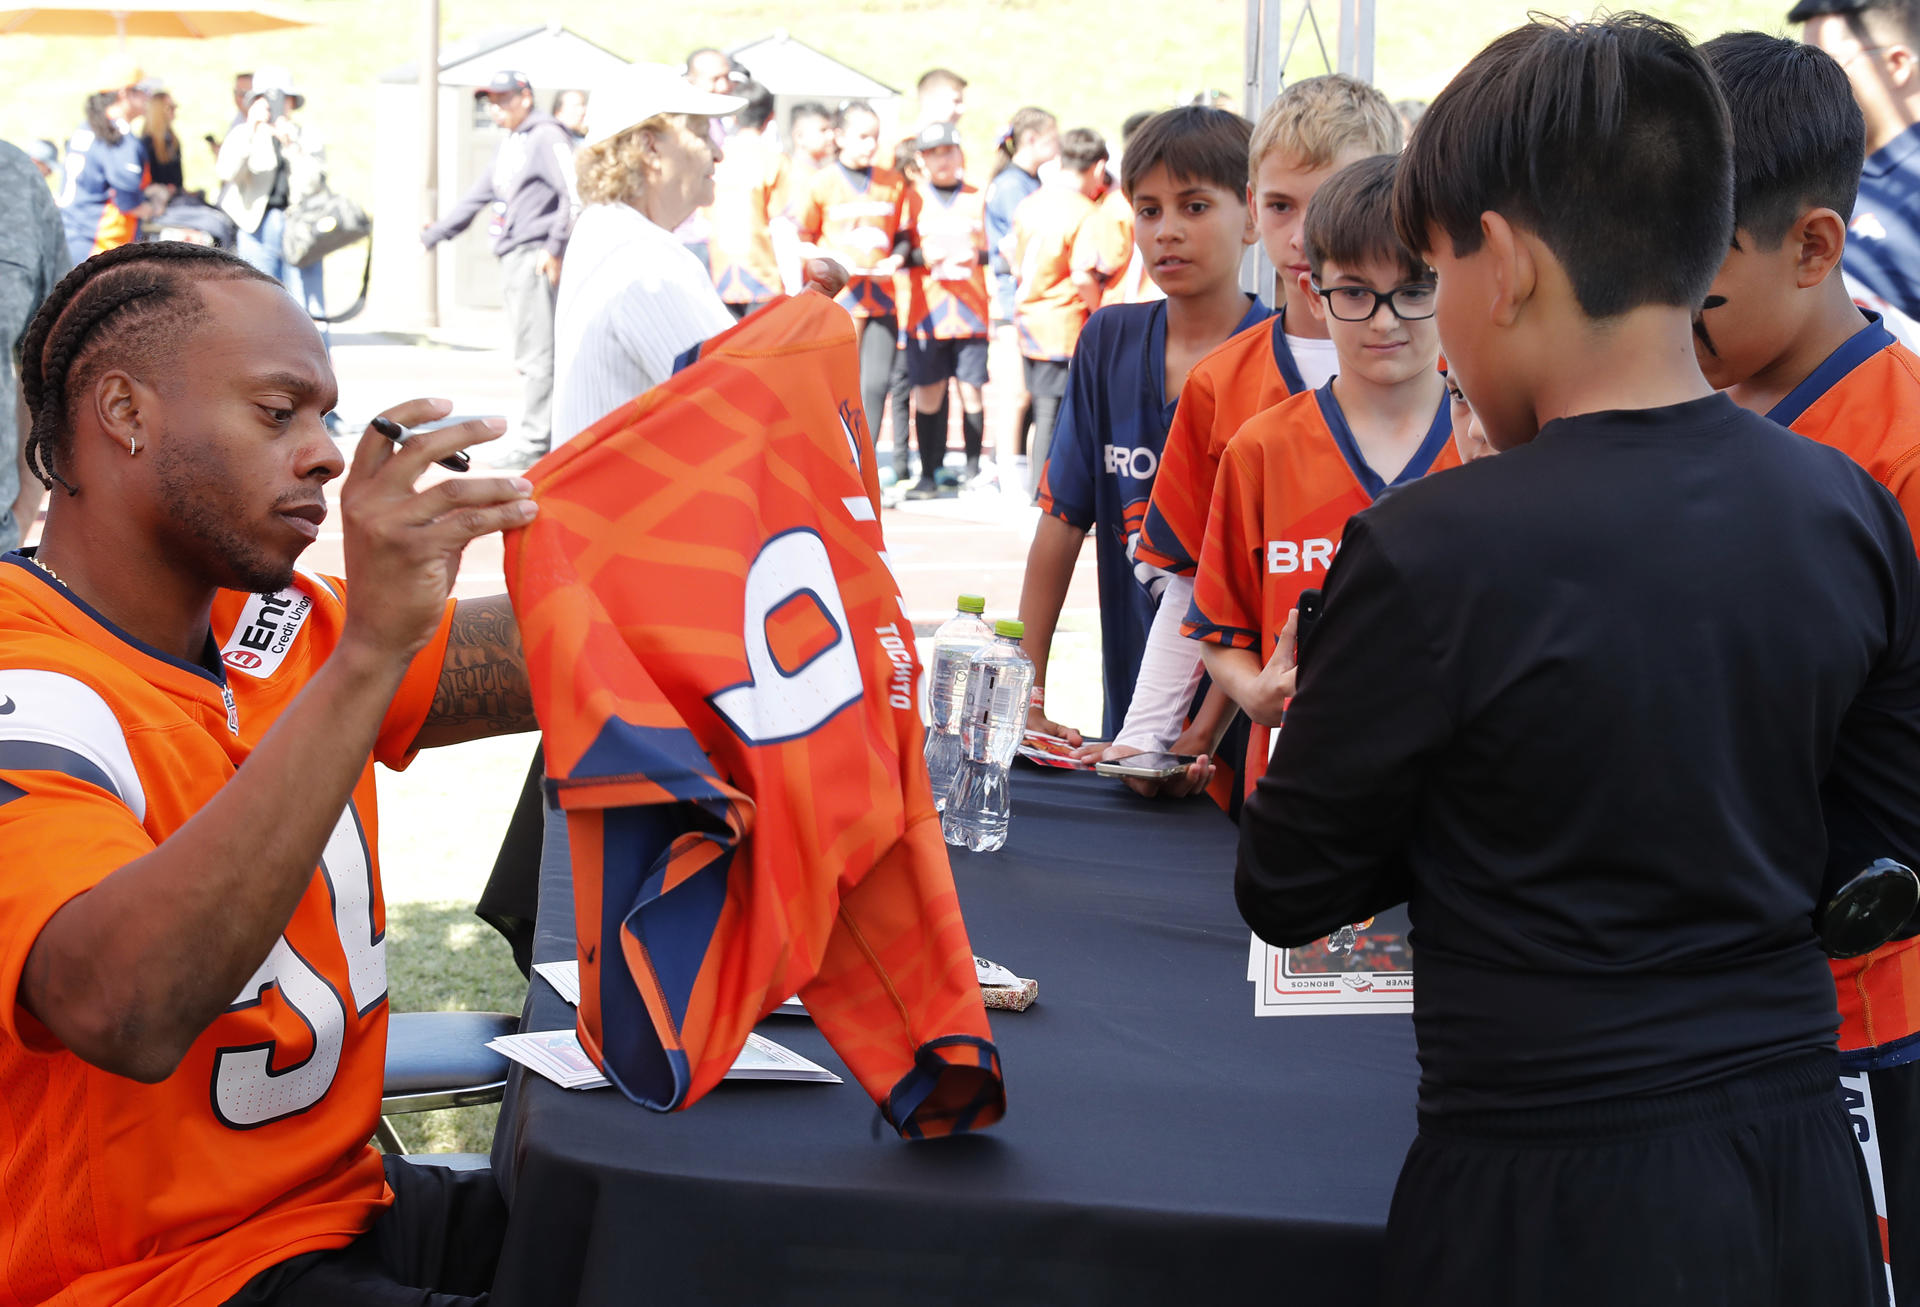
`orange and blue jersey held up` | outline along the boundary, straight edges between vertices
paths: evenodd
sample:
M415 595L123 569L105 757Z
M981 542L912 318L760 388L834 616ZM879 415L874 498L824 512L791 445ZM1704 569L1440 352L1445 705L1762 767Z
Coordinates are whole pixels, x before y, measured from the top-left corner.
M1139 560L1181 575L1193 575L1201 552L1222 452L1243 424L1255 414L1307 390L1286 340L1284 310L1228 339L1193 366L1184 385L1166 440L1162 463L1135 552Z
M530 471L541 517L508 539L506 569L545 739L549 784L568 820L575 885L583 1047L626 1094L660 1111L688 1107L723 1078L755 1023L795 992L853 1073L903 1136L936 1136L988 1126L1005 1111L999 1066L922 757L913 633L885 558L871 445L862 420L854 328L846 313L811 294L779 302L702 347L698 361L557 449Z

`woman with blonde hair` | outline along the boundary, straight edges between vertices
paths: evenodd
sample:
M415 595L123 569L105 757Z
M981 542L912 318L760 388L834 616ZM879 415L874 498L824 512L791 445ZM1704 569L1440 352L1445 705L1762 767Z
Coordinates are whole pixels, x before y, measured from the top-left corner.
M672 374L674 360L690 348L735 323L698 258L671 233L696 210L713 202L713 168L721 154L709 131L709 118L738 110L741 98L696 90L668 70L636 69L592 92L590 129L575 159L582 210L572 231L562 269L555 323L555 386L553 428L556 446ZM846 274L832 264L816 260L808 269L808 286L836 293Z

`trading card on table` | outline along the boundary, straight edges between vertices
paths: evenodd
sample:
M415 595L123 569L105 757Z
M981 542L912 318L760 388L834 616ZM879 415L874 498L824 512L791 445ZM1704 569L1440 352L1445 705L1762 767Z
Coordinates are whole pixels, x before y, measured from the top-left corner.
M1255 1012L1257 1016L1411 1013L1414 979L1412 952L1407 940L1408 923L1405 908L1397 908L1351 928L1350 941L1342 932L1300 948L1278 948L1255 940L1260 952L1258 977L1255 982Z
M841 1078L820 1065L781 1045L751 1032L747 1041L726 1076L728 1080L770 1079L842 1084Z
M570 1004L578 1007L580 995L577 960L536 963L532 969L542 977Z
M1093 771L1095 763L1074 758L1073 753L1075 747L1063 738L1041 732L1029 730L1025 733L1022 744L1018 748L1019 756L1036 766L1077 771Z

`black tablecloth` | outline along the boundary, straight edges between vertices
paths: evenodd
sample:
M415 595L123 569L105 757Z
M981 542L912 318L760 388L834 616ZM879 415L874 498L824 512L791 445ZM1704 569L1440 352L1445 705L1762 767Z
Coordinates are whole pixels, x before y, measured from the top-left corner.
M850 1075L842 1085L725 1083L686 1113L655 1115L609 1090L567 1092L518 1069L510 1081L493 1154L512 1213L494 1295L496 1304L1103 1304L1227 1301L1230 1296L1316 1294L1341 1302L1371 1301L1387 1205L1414 1123L1416 1067L1409 1019L1403 1016L1254 1018L1247 935L1231 899L1234 828L1206 803L1154 804L1091 775L1017 772L1010 843L996 855L955 854L954 870L975 951L1039 981L1040 1001L1026 1012L992 1014L1010 1100L1006 1119L982 1134L912 1144L897 1138ZM574 936L563 820L550 813L535 960L573 957ZM845 1069L809 1021L771 1018L760 1031L845 1076ZM536 977L523 1028L571 1027L573 1010Z

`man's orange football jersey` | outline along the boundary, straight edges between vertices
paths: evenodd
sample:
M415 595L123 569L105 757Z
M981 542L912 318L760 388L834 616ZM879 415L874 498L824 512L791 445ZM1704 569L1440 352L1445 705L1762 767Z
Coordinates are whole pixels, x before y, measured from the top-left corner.
M1283 309L1268 320L1229 339L1195 364L1183 385L1162 454L1158 476L1136 546L1136 560L1179 574L1193 575L1198 563L1222 452L1249 417L1307 389L1287 344Z
M567 815L575 884L583 1047L629 1097L662 1111L688 1107L723 1078L755 1023L797 991L838 1054L904 1136L934 1136L987 1126L1005 1111L1001 1077L922 757L913 633L885 559L871 446L862 421L854 328L847 316L816 295L782 301L701 347L700 360L568 442L529 471L542 515L507 540L506 571L530 666L552 789Z
M1876 318L1852 336L1767 415L1798 433L1846 452L1897 498L1916 537L1920 539L1920 358L1902 346ZM1832 961L1842 1019L1838 1046L1844 1054L1884 1048L1895 1043L1920 1044L1920 937L1892 941L1862 958ZM1920 1051L1907 1046L1903 1062Z
M304 897L262 965L166 1080L149 1086L95 1068L64 1049L18 1001L22 967L42 928L62 905L168 838L215 796L337 644L345 617L342 582L303 574L277 596L219 595L205 665L174 660L119 630L18 553L0 561L0 836L11 849L35 851L0 886L0 1182L8 1235L0 1252L0 1304L221 1304L259 1271L307 1251L344 1246L369 1227L392 1198L369 1140L376 1124L383 1080L388 1012L373 763L369 760ZM446 626L415 660L382 728L374 757L402 766L430 706L448 638Z
M1092 248L1077 246L1081 229L1095 212L1095 204L1075 188L1060 184L1046 185L1022 201L1016 211L1011 236L1011 259L1017 281L1014 320L1023 357L1060 362L1069 360L1091 310L1072 277L1092 271Z
M709 251L713 280L723 302L747 306L767 302L784 291L769 224L789 209L790 165L787 157L757 134L748 131L731 138L714 170L715 202L704 211L710 222Z
M1251 417L1224 450L1191 605L1181 633L1195 639L1257 652L1264 664L1276 650L1281 630L1303 591L1323 584L1348 519L1394 487L1460 463L1451 438L1450 406L1444 392L1426 437L1392 484L1385 483L1365 461L1329 385L1298 395ZM1266 770L1271 730L1255 723L1243 773L1248 793Z
M976 187L964 183L949 193L922 181L916 187L918 202L914 218L918 243L927 266L911 270L911 303L904 325L905 334L926 340L986 338L989 334L989 303L986 279L987 255L984 196ZM944 261L972 258L971 272L963 281L935 278L932 270Z
M835 162L814 173L807 188L797 202L795 219L801 241L816 245L847 268L852 275L837 301L856 318L890 316L898 312L894 277L859 275L893 253L898 233L912 226L915 215L911 188L899 173L881 166L858 172Z

